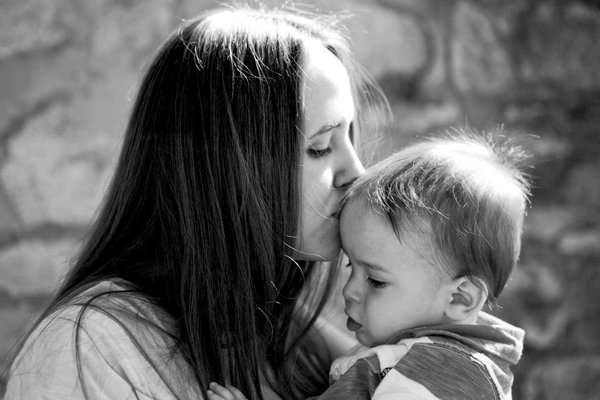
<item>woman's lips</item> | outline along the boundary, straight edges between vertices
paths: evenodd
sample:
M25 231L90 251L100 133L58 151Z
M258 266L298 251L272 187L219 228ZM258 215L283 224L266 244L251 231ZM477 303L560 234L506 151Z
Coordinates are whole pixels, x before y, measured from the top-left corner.
M348 330L349 330L353 332L357 331L363 326L352 319L353 318L348 317L346 325Z

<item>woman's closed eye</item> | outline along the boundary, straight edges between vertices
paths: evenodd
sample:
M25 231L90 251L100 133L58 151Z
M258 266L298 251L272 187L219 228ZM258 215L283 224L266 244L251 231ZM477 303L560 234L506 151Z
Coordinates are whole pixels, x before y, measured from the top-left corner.
M332 148L330 146L322 149L320 149L310 146L307 150L308 155L313 158L320 158L324 157L332 152Z

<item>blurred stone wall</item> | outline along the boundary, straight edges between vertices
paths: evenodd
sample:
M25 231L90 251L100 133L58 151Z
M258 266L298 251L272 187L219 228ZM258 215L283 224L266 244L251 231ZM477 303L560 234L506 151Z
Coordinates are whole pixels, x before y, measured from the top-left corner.
M526 221L522 260L500 302L500 316L527 329L524 357L516 370L515 400L600 399L600 265L600 2L593 0L336 0L311 1L325 10L349 10L355 17L347 21L359 60L379 80L390 100L395 119L395 128L377 152L377 159L419 137L458 125L490 130L502 123L508 130L533 135L529 143L536 157L534 198ZM179 22L217 3L213 1L169 0L0 0L0 357L4 356L58 283L98 205L110 177L138 79L153 52Z

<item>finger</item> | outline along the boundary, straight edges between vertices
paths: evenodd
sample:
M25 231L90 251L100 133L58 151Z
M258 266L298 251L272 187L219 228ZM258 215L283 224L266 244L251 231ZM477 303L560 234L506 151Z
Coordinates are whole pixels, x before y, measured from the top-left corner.
M212 391L223 399L226 400L236 400L231 392L226 388L222 386L215 382L211 382L209 386Z
M330 375L333 381L337 381L339 379L340 375L340 370L336 367L332 370Z
M337 364L335 362L331 365L330 369L329 374L329 376L333 376L334 372L337 368Z
M340 373L343 374L345 373L358 361L359 357L355 356L354 356L344 360L344 362L340 368Z
M247 399L243 393L235 387L233 386L227 386L227 387L234 396L236 400L247 400Z
M207 392L207 396L208 400L226 400L221 396L217 394L216 393L209 389Z

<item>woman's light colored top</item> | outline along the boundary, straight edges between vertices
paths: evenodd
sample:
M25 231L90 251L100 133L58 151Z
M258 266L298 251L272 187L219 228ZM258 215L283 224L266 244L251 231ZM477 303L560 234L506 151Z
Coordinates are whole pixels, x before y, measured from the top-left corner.
M35 329L11 367L4 400L31 399L87 399L102 400L107 399L201 399L199 387L192 377L190 368L181 355L173 351L174 335L172 318L139 294L129 292L125 281L104 281L90 288L67 305L48 317ZM93 299L82 315L83 303ZM273 398L274 393L265 393L267 398ZM78 319L81 329L76 329Z

